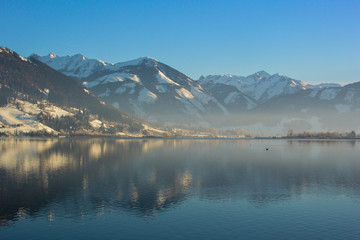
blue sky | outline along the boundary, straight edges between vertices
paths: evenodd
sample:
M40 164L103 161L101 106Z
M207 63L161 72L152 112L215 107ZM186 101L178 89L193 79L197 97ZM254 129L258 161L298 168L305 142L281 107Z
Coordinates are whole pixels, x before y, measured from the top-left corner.
M111 62L125 61L144 56L151 56L177 69L195 79L201 75L220 74L248 75L260 70L264 70L272 74L277 73L312 83L327 82L347 83L360 81L360 0L340 0L284 1L280 0L218 1L195 0L171 1L142 0L122 1L57 1L53 0L43 1L32 1L0 0L0 20L1 24L0 45L13 49L23 56L27 56L34 52L43 55L53 52L59 55L72 55L80 52L89 58L96 58Z

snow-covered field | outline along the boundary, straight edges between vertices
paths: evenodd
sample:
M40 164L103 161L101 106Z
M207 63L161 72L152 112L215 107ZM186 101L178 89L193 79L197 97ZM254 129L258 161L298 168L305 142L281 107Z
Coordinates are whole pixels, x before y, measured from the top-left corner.
M58 135L59 132L39 122L36 116L40 113L43 113L53 118L65 116L71 116L80 110L74 108L64 109L56 106L46 101L35 103L24 101L17 99L17 100L2 107L0 107L0 133L4 133L9 136L20 135L27 134L33 132L45 131L50 134ZM92 128L83 131L89 134L93 133L97 134L99 129L102 128L107 129L114 126L114 123L101 121L94 116L96 115L90 115L89 123ZM157 136L165 134L166 132L149 126L144 124L143 127L149 134ZM138 133L116 132L116 136L124 136L141 137L144 135L140 132Z
M20 100L16 100L15 102L9 104L4 107L0 107L0 132L10 135L25 133L44 130L49 133L57 134L58 132L51 128L39 122L36 117L41 111L53 117L70 116L74 114L47 102L46 101L36 104L25 101Z
M58 132L46 126L41 123L36 119L36 115L32 115L28 112L22 111L16 108L15 104L9 104L4 107L0 107L0 132L5 133L9 135L13 135L23 133L28 133L33 131L37 131L44 130L49 133L56 133ZM32 108L34 114L39 110L30 106L26 106L27 111Z

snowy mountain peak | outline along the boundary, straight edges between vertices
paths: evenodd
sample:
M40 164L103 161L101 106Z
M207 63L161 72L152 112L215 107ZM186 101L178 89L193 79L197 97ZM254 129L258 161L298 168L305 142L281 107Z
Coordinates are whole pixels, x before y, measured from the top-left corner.
M159 61L154 58L150 57L142 57L137 59L124 62L120 62L115 64L96 59L87 59L84 55L80 54L63 56L58 56L52 52L50 54L43 56L36 54L32 54L31 56L43 62L51 67L64 73L64 74L78 78L88 77L94 73L100 71L117 71L122 68L128 66L132 66L144 64L148 66L154 67L158 66Z
M142 57L136 59L124 62L120 62L115 64L111 64L108 66L107 67L108 70L116 71L124 67L130 66L134 66L144 64L149 66L156 67L157 66L159 62L155 59L150 57ZM98 61L100 61L99 59Z
M76 77L76 78L87 77L93 74L94 72L107 70L114 67L114 65L110 63L106 63L102 61L95 59L87 59L83 54L78 54L71 56L70 55L64 56L58 56L53 53L44 56L40 56L37 54L32 54L31 56L57 70L60 71L69 76Z
M146 57L148 56L140 58L139 59L140 62L145 64L149 66L156 67L158 66L159 61L157 59L150 57Z
M257 81L260 80L264 80L269 78L273 75L271 75L268 73L264 71L259 71L257 72L246 77L246 78L251 79L253 79ZM236 75L235 77L237 77Z
M49 52L49 58L56 58L56 53L55 55L52 51L50 54Z
M158 62L158 60L154 58L146 56L144 57L138 58L140 59L149 61L153 61Z
M260 79L265 78L267 78L271 76L270 74L265 71L261 70L263 71L259 71L255 73Z

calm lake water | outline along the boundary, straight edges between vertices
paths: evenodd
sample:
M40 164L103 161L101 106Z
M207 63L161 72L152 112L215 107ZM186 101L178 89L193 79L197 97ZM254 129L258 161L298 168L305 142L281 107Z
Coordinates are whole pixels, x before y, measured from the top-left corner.
M238 140L180 140L144 139L140 140L98 139L0 139L0 239L232 239L360 239L360 142L354 141Z

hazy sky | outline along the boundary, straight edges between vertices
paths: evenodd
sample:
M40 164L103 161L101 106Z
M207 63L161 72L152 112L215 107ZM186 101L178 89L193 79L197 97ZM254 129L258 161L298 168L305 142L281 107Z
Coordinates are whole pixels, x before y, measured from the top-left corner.
M288 0L210 1L203 0L163 1L138 0L120 1L32 1L0 0L0 45L10 48L25 56L35 52L43 55L53 52L59 55L72 55L80 52L89 58L96 58L111 62L125 61L144 56L151 56L179 70L189 76L196 79L201 75L220 74L248 75L260 70L264 70L272 74L277 73L312 83L325 82L335 82L346 83L360 81L360 0L330 0L292 1Z

